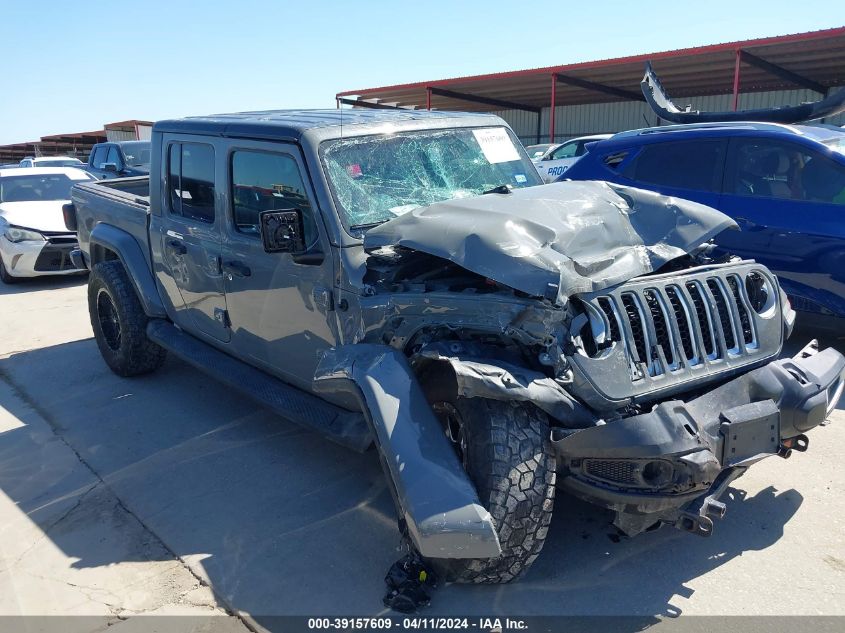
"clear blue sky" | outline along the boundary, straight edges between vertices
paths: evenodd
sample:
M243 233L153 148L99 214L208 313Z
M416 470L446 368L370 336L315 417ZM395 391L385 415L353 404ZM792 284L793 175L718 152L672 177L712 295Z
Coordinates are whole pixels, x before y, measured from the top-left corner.
M205 2L146 0L125 3L91 0L31 2L0 0L0 47L2 51L3 87L0 97L0 144L35 140L43 135L100 129L103 123L128 119L154 120L196 114L290 107L333 107L336 91L583 61L828 28L845 24L844 0L663 2L505 1L318 1L209 0Z

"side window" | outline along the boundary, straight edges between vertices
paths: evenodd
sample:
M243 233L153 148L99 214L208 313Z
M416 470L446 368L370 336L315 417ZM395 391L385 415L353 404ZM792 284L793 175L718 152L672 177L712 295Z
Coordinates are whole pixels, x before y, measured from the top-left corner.
M303 214L306 243L313 244L317 237L317 231L312 209L295 159L287 155L243 150L233 152L231 160L231 179L234 223L237 231L255 237L259 237L259 213L263 211L299 208Z
M560 159L569 158L576 156L577 143L565 143L560 147L550 154L549 160L556 160Z
M107 157L104 163L110 163L115 164L120 169L122 165L119 152L116 146L111 146L108 151Z
M171 213L206 223L213 223L215 214L214 163L214 150L211 145L196 143L174 143L169 146L168 155L168 188Z
M101 169L107 160L108 146L100 146L95 149L94 156L92 162L94 168Z
M736 195L841 204L845 204L845 167L820 154L791 143L786 143L770 139L739 139L732 142L733 174L731 192Z
M721 184L725 154L725 142L717 139L707 140L683 141L654 143L643 147L640 151L622 170L623 175L633 180L646 183L690 190L718 192L721 188Z

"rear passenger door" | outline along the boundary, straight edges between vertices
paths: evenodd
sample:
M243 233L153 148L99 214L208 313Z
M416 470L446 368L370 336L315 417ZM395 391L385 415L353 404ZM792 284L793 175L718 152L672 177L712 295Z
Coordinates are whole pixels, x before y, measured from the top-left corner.
M719 209L721 184L723 178L727 143L727 139L694 139L690 140L651 143L643 146L635 156L626 161L620 172L622 183L657 191L663 194L692 200Z
M221 263L222 240L221 231L225 215L222 205L222 197L216 187L218 157L213 144L165 137L165 182L162 205L166 210L162 219L161 246L163 265L168 273L163 282L176 312L176 321L184 329L201 337L205 336L224 342L231 338L228 326Z
M796 308L804 311L845 316L845 159L837 160L812 147L789 140L766 137L741 137L731 139L721 209L739 222L742 232L724 232L719 239L719 246L744 257L755 259L766 265L777 275Z
M304 389L310 389L316 365L323 351L335 344L335 338L328 319L332 306L333 271L328 240L314 203L314 197L299 148L293 144L252 142L243 145L234 140L229 148L227 160L230 209L223 254L226 296L232 331L232 346L238 356ZM305 239L309 247L304 255L265 252L259 230L259 212L299 208L303 214Z

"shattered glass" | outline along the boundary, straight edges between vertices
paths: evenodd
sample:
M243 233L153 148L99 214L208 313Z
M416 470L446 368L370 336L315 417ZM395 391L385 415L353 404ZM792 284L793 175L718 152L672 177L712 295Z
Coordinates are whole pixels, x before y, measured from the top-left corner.
M328 180L346 228L352 230L365 228L399 216L419 207L447 200L473 197L501 185L518 188L542 184L537 171L509 130L503 127L458 129L405 132L335 140L324 145L321 152Z

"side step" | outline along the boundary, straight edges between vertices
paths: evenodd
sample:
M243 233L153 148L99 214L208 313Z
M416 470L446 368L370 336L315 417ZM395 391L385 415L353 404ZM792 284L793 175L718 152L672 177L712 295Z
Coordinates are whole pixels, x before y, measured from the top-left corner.
M359 452L365 451L372 442L372 436L367 422L362 413L348 411L290 385L220 351L181 330L166 320L154 319L148 323L147 334L150 339L189 364L207 373L217 380L239 391L285 418L324 435L339 444Z

